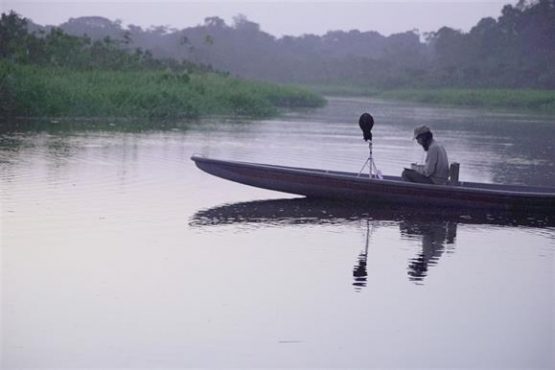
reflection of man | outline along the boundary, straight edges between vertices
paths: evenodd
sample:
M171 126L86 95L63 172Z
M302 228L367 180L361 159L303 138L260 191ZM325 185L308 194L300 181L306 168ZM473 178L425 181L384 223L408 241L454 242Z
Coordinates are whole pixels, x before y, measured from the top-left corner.
M400 223L401 232L410 235L422 235L422 251L413 259L409 265L408 271L409 279L413 281L422 281L427 274L429 266L436 264L438 260L445 250L444 243L453 244L456 236L457 223L448 222L421 224L414 224L406 222Z
M445 184L448 182L449 170L449 165L446 151L444 147L433 139L433 135L430 129L426 126L419 126L414 129L414 137L427 153L424 166L416 166L416 168L409 169L405 169L402 174L403 180L411 182L433 184Z

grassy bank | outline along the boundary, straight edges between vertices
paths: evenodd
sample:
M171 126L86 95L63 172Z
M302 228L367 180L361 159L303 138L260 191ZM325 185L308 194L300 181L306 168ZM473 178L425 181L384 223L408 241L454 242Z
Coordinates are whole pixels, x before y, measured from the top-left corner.
M362 96L396 100L401 100L433 104L445 105L524 110L551 113L555 113L555 90L506 89L452 89L442 88L435 89L431 88L423 89L380 89L369 87L349 85L307 85L306 87L315 92L320 94L334 96L347 96L351 97Z
M173 73L169 71L120 71L92 70L88 71L24 65L17 65L0 62L0 114L4 116L37 117L137 117L160 118L196 117L211 115L241 115L257 117L276 115L280 108L315 107L325 105L325 100L318 95L305 89L241 80L215 73Z
M377 96L381 90L373 87L367 86L346 85L336 84L310 84L306 85L293 85L302 88L306 88L318 94L329 96L350 97L360 97Z
M549 90L507 89L444 89L414 90L409 89L405 90L393 90L381 92L374 96L386 99L394 99L436 104L494 108L503 108L555 113L555 90Z

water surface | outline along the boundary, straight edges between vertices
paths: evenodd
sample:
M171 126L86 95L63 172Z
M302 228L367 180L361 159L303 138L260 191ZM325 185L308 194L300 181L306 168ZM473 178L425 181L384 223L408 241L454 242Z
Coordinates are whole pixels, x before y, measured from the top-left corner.
M423 160L423 152L411 139L412 127L427 123L447 149L451 160L461 162L461 180L551 186L555 185L555 123L550 116L433 107L360 99L331 99L327 107L312 111L289 113L277 119L257 121L218 119L139 126L119 121L97 124L80 120L20 125L16 131L4 132L0 139L1 229L1 354L2 368L293 367L421 367L554 368L555 234L553 215L510 215L380 207L347 207L339 203L314 201L228 182L200 172L189 159L193 152L220 158L358 172L369 153L357 125L358 116L368 109L376 118L373 152L377 167L386 174L398 174L406 164Z

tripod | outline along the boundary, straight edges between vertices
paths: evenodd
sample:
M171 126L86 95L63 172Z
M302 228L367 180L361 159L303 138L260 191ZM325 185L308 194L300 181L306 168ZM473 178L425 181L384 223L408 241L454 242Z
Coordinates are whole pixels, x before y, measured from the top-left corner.
M361 175L365 167L368 165L369 169L369 177L370 179L375 178L382 179L383 177L381 173L378 169L373 159L372 152L372 140L368 140L369 146L369 154L368 158L365 162L360 171L358 175L359 176Z

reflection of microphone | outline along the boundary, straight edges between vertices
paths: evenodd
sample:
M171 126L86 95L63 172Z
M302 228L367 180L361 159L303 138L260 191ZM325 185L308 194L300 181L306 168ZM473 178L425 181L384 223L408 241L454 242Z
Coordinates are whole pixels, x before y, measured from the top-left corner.
M368 273L367 272L367 249L366 252L360 254L358 260L358 264L354 266L353 273L353 277L354 279L353 286L358 287L365 287L366 285Z
M359 125L363 133L363 139L366 141L372 141L372 135L371 131L374 124L374 120L372 116L368 113L364 113L360 116L359 121Z

